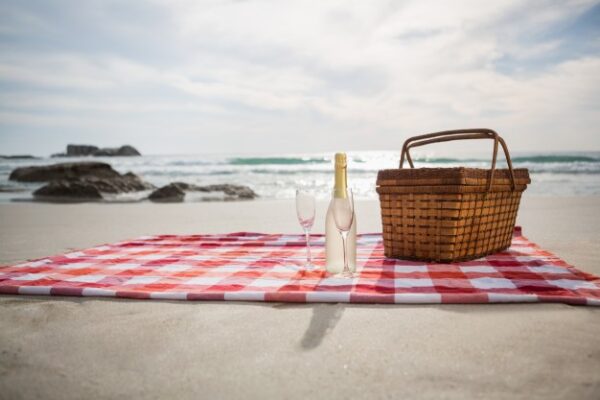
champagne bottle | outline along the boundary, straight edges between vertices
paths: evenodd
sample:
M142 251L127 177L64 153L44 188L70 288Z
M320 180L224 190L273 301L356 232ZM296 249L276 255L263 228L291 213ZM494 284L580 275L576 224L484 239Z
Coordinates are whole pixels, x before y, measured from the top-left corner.
M336 274L342 272L344 267L343 241L334 219L332 206L330 203L326 216L326 225L325 229L326 235L326 268L328 272ZM337 198L346 196L347 182L347 159L345 153L335 153L335 182L332 197ZM347 238L347 251L349 268L353 273L356 269L356 215L354 215L354 220L350 231Z

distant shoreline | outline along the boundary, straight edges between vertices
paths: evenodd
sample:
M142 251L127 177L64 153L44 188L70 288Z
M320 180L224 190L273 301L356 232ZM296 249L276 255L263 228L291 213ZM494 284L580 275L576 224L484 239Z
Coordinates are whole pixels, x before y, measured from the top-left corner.
M7 180L11 171L21 166L54 164L59 162L100 161L112 165L114 169L123 174L130 171L158 188L173 182L184 182L197 185L228 184L249 186L263 199L289 199L294 197L295 188L299 186L311 187L319 199L329 199L333 178L332 153L313 153L286 155L250 155L246 154L170 156L146 155L135 157L89 157L14 159L0 158L0 203L18 202L31 200L31 193L42 185L17 183ZM600 195L600 152L578 152L561 154L549 153L515 154L513 160L514 168L529 168L533 183L526 190L525 195L561 196L572 195L579 196ZM358 199L377 199L375 185L377 173L380 169L397 168L399 159L398 151L380 151L348 152L349 159L348 180ZM465 158L424 156L415 153L415 166L439 168L458 166L489 169L491 161L487 159L491 155L483 151L480 155ZM138 203L149 193L138 193L112 197L104 202L127 203ZM186 194L185 202L199 202L192 194ZM501 157L498 161L498 168L506 168L504 161Z

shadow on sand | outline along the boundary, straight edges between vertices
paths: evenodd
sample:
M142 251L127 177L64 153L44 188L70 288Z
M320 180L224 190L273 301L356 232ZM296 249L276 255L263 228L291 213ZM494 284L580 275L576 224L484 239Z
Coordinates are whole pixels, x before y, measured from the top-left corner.
M333 330L341 317L345 308L343 305L337 304L316 304L313 308L313 313L309 325L300 342L300 347L305 350L310 350L319 346L327 334Z

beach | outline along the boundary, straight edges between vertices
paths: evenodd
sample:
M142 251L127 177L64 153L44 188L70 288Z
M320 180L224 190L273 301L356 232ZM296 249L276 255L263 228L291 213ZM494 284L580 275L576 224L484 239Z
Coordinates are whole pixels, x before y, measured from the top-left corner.
M600 1L511 0L482 5L469 1L308 2L304 1L162 1L92 2L5 1L0 4L0 342L0 400L161 399L435 399L600 400L600 112ZM304 228L314 223L311 249L307 248Z
M2 295L0 299L0 399L38 398L61 399L134 397L139 398L268 398L450 398L597 399L600 395L600 309L553 304L462 305L393 305L245 303L117 300L113 299ZM0 264L7 264L143 235L206 233L245 231L299 233L293 200L261 200L257 201L168 204L0 204ZM524 235L584 271L600 275L600 197L541 197L524 195L517 223L523 226ZM357 201L358 232L380 232L378 201ZM315 233L321 232L326 202L319 202Z

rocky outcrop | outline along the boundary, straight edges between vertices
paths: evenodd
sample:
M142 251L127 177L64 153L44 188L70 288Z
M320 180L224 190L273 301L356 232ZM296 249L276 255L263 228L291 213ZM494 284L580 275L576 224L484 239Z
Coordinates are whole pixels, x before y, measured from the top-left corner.
M47 198L51 197L70 198L79 200L96 199L103 199L102 193L111 194L116 194L148 190L154 189L154 185L144 182L138 177L134 175L130 176L126 174L117 178L108 179L98 178L93 178L65 179L52 181L37 190L33 194L35 198Z
M183 182L175 182L157 189L152 185L131 172L121 174L113 169L109 164L100 162L72 162L49 165L22 167L13 170L9 177L11 181L28 182L46 182L47 184L32 193L37 200L64 201L78 201L99 200L103 199L103 194L116 194L154 190L147 198L152 201L163 202L183 202L187 193L196 192L192 200L203 201L218 201L247 200L256 198L257 194L249 187L241 185L224 184L200 186Z
M37 157L30 155L0 155L0 159L10 159L8 160L17 159L36 159Z
M33 166L17 168L10 173L9 180L24 182L48 182L52 180L69 179L75 179L87 177L91 177L107 179L117 178L121 175L108 164L100 162L76 162L74 163L63 163L40 166Z
M141 156L140 152L132 146L128 145L124 145L116 148L100 148L96 146L88 145L77 145L69 144L67 147L66 153L61 153L53 154L52 157L70 157L93 156Z
M36 199L59 200L77 200L81 201L90 200L100 200L103 198L101 193L98 188L89 182L75 180L71 181L67 180L61 180L59 181L53 181L35 191L33 194Z
M257 197L257 194L250 188L246 186L241 185L225 184L209 185L203 186L196 185L183 182L174 182L169 185L174 185L184 191L205 192L222 192L226 195L236 197L240 199L253 199Z
M143 181L136 175L132 173L127 173L113 178L85 177L69 180L72 181L76 181L97 188L100 192L105 193L115 194L133 192L147 190L151 190L155 188L152 184Z
M222 192L226 195L238 199L253 199L257 197L257 194L250 188L246 186L239 185L223 184L218 185L214 185L202 186L198 187L197 191L208 192Z
M67 147L66 156L87 156L92 155L100 149L96 146L86 145L76 145L69 144Z
M109 164L97 162L81 162L77 163L61 163L52 165L15 168L10 175L9 180L24 182L49 182L32 194L37 198L66 198L78 200L102 199L102 193L115 194L155 189L154 186L144 181L132 173L121 174L113 169Z
M215 200L222 200L226 201L237 200L248 200L256 198L257 194L250 188L246 186L226 184L201 186L180 182L173 182L154 191L149 197L150 201L173 202L179 202L184 200L185 192L202 192L212 195L202 199L206 201Z
M57 153L52 155L52 157L70 157L87 156L91 156L100 149L96 146L88 145L78 145L68 144L67 148L65 153Z
M149 196L149 200L157 202L183 202L185 196L185 192L180 186L175 183L170 184L162 187L152 192Z
M94 156L139 156L141 155L134 147L127 145L116 148L103 148L99 149L92 154Z
M45 185L33 193L34 197L38 198L47 198L52 197L69 198L81 200L92 199L103 199L102 193L111 194L116 194L134 192L154 189L153 185L143 181L135 175L128 173L115 178L102 178L88 177L73 179L68 179L54 180Z

